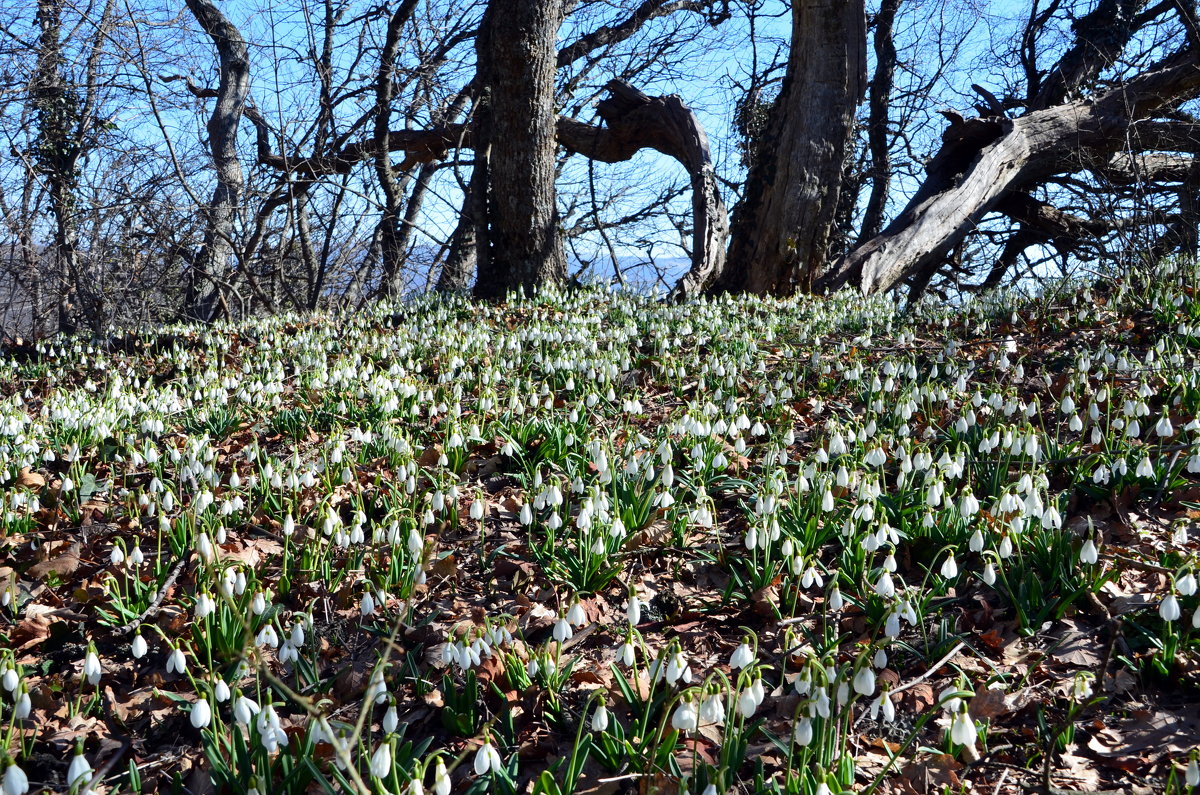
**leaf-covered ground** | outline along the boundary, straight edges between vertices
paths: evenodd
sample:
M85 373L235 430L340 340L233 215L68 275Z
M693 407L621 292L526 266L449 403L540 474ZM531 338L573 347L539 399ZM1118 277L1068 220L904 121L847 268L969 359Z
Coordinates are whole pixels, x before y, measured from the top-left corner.
M58 340L10 349L0 361L0 749L4 795L41 791L150 792L691 792L1174 791L1194 786L1200 727L1200 607L1195 570L1200 539L1200 298L1195 267L1174 265L1147 276L1057 286L1034 300L996 294L959 308L901 313L885 299L722 300L678 305L588 289L493 306L436 298L355 316L288 317L112 340Z

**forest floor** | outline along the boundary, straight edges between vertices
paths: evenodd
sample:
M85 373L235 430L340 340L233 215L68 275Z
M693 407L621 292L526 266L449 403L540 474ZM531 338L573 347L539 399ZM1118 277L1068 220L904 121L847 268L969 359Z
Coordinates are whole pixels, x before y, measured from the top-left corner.
M1200 776L1200 598L1195 580L1200 537L1200 295L1194 266L1165 265L1153 274L1051 286L1036 298L1009 294L901 313L888 299L731 299L675 305L597 290L556 293L501 306L431 299L351 317L277 318L108 340L60 340L14 347L0 358L0 764L5 792L329 792L668 793L1187 792Z

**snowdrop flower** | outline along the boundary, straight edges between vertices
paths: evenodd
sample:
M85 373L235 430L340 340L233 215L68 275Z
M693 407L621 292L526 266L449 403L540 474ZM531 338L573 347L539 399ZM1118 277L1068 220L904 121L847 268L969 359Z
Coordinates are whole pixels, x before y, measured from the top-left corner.
M866 696L870 696L874 694L876 683L876 678L873 669L868 665L863 664L859 669L854 676L853 683L854 690L861 695Z
M382 741L373 753L370 762L370 771L373 776L381 779L385 778L390 771L392 766L392 756L391 737Z
M889 598L895 594L895 587L890 573L884 570L879 578L873 587L876 594L884 598Z
M593 732L602 733L606 731L609 725L610 716L607 707L602 703L598 705L591 718L590 727Z
M568 611L566 615L566 620L575 627L581 627L587 624L587 619L586 614L580 602L576 601Z
M126 556L122 548L118 545L114 545L110 553L110 563L114 566L120 566L124 561Z
M434 776L434 786L433 788L435 795L449 795L451 788L451 782L446 768L441 758L437 759Z
M1081 548L1080 555L1080 561L1085 564L1090 565L1096 564L1098 560L1098 549L1093 539L1089 537L1084 542Z
M233 713L236 722L244 726L249 726L255 715L259 714L261 709L258 703L252 699L239 692L238 697L234 700Z
M698 717L700 724L712 726L724 725L726 715L724 701L721 692L711 692L702 696L698 711Z
M1168 415L1164 414L1156 425L1155 428L1155 433L1160 437L1171 437L1174 433L1173 426Z
M627 667L631 667L634 663L636 658L634 645L628 639L618 648L618 657Z
M1186 596L1191 596L1195 594L1197 590L1197 579L1190 569L1175 579L1175 587L1179 594Z
M93 776L93 769L84 755L81 747L77 747L76 752L69 765L67 776L68 788L73 789L78 788L82 789L84 785L88 784L91 780Z
M988 561L981 576L981 579L990 586L994 585L996 580L996 573L994 565L991 561Z
M215 698L218 703L223 703L228 700L231 696L230 688L224 679L217 679L213 689Z
M1165 597L1162 601L1159 608L1159 615L1164 621L1171 622L1179 619L1181 615L1181 609L1176 595L1172 592Z
M366 618L372 615L375 611L375 600L369 589L363 592L360 608L361 617Z
M89 649L85 658L82 674L83 678L91 685L97 685L100 680L102 673L102 668L94 647L92 645Z
M952 741L960 745L973 746L977 738L977 729L974 722L970 717L965 705L961 705L952 720L950 733Z
M1187 766L1185 774L1185 781L1189 787L1195 787L1200 786L1200 765L1194 753Z
M474 758L473 766L476 774L481 776L486 774L490 771L497 771L502 769L503 765L502 761L496 749L491 744L489 739L479 749Z
M553 626L553 636L556 641L561 644L573 637L573 631L569 622L566 617L560 617Z
M627 618L631 626L635 626L641 622L641 612L642 602L635 594L631 593L625 606Z
M953 552L951 552L941 566L940 569L941 576L947 579L952 579L958 576L958 569Z
M685 682L690 682L691 678L691 672L684 656L681 651L677 650L670 657L667 662L666 671L666 678L669 684L674 685L681 679Z
M814 732L811 719L807 717L803 717L797 722L792 735L792 739L795 744L803 747L809 745L812 741Z
M24 772L15 762L5 757L8 765L4 773L2 784L2 788L4 795L25 795L29 789L29 784L27 776Z
M177 647L173 647L168 656L166 667L167 673L176 673L183 674L186 669L186 657L183 651Z
M198 729L202 729L208 726L211 720L212 715L211 708L207 699L202 697L192 705L190 713L190 721L192 726Z
M840 611L844 606L844 600L839 587L835 584L830 594L828 601L829 608L834 611Z
M752 664L754 660L754 655L749 644L744 640L735 650L731 656L729 664L734 670L741 670Z
M672 716L671 723L673 728L682 732L694 732L698 730L699 726L699 715L690 699L681 702Z

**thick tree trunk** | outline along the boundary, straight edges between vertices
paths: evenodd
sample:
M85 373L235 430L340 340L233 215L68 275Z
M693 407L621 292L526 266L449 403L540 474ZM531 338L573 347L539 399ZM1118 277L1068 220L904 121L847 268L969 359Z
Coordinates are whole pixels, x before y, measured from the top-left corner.
M1055 174L1079 169L1084 159L1105 162L1110 154L1122 145L1132 124L1164 106L1200 90L1200 70L1195 53L1189 50L1173 55L1155 68L1097 97L1059 105L1017 118L957 119L943 136L943 147L930 164L928 178L903 212L878 236L855 249L815 286L820 291L855 282L865 294L887 290L908 276L934 268L975 228L980 219L1014 191Z
M46 182L54 224L52 253L62 281L58 305L58 327L62 333L71 333L76 330L78 317L77 288L80 278L77 249L77 183L76 166L82 145L75 135L80 108L79 98L68 85L63 70L61 28L62 0L39 0L36 17L39 29L38 56L30 92L38 123L37 145L35 155L38 171Z
M735 208L727 267L713 288L718 291L785 294L808 289L827 259L828 245L837 208L844 164L852 136L855 110L865 85L865 14L862 0L797 0L792 5L792 38L788 64L781 92L773 108L745 186L743 198Z
M478 67L485 80L487 109L475 134L486 133L488 149L484 159L488 177L484 211L485 235L481 236L478 278L475 285L476 297L499 298L520 287L530 292L541 285L563 281L567 271L559 234L555 185L556 117L554 102L554 78L557 60L556 39L562 20L562 4L540 0L491 0L476 40Z
M216 47L219 56L220 76L215 108L207 124L210 148L216 173L217 183L206 214L207 224L202 248L191 273L184 309L186 318L208 322L216 316L220 301L220 292L227 279L228 260L233 251L232 239L243 186L243 173L237 153L237 132L250 87L250 76L247 44L238 30L210 0L186 0L187 6Z

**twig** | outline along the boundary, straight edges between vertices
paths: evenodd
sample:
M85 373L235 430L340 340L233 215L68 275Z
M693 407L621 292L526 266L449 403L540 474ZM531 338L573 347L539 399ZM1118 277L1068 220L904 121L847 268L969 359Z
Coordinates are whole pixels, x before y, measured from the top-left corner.
M159 589L157 594L150 604L137 619L113 630L116 635L125 635L135 630L147 620L157 613L166 597L167 593L174 584L186 566L189 557L185 556L178 561L167 578Z
M890 691L892 695L902 692L915 686L923 682L929 678L943 666L956 656L966 645L965 641L960 641L955 647L922 675Z

